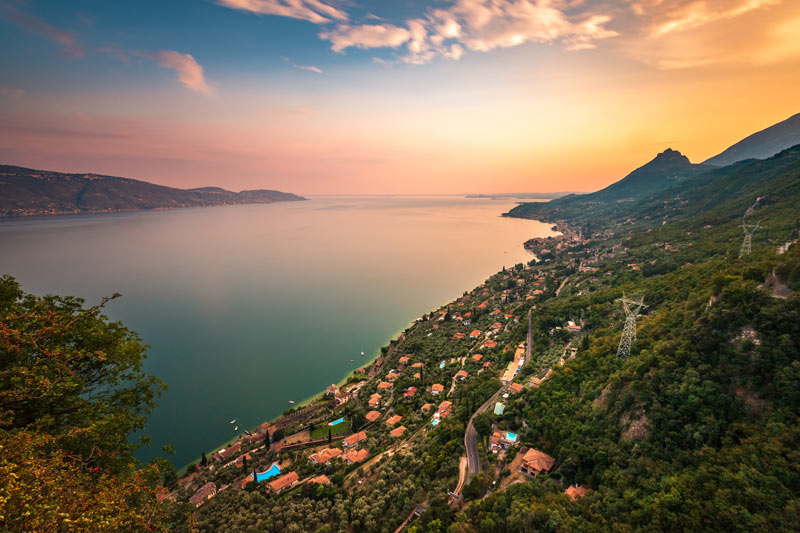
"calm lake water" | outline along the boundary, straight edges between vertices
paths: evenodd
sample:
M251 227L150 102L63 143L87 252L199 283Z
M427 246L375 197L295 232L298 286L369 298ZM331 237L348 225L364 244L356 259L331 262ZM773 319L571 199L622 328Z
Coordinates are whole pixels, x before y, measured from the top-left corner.
M151 415L147 430L153 443L139 453L143 459L159 452L160 445L172 443L178 451L171 459L179 467L237 435L229 421L238 418L239 433L290 408L289 400L302 401L370 360L385 343L421 315L470 290L499 269L531 259L521 244L528 238L551 234L548 226L539 222L498 217L514 205L507 200L471 199L456 196L350 197L313 197L307 202L4 220L0 222L0 272L14 275L28 292L78 295L94 305L102 296L120 292L124 297L110 303L106 313L136 331L151 346L145 368L168 383L169 389Z

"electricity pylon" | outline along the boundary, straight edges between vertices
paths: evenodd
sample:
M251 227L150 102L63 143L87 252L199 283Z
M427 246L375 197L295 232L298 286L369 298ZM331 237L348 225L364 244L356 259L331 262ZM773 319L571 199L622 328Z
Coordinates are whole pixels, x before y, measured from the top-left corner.
M623 294L622 298L618 300L622 302L626 314L626 318L622 334L618 348L618 357L623 358L629 357L631 345L636 339L636 318L641 310L647 307L643 302L643 297L638 300L639 301L628 298Z
M745 236L742 245L740 249L739 258L740 258L751 253L751 247L752 235L761 227L757 221L755 224L748 224L743 222L742 226Z

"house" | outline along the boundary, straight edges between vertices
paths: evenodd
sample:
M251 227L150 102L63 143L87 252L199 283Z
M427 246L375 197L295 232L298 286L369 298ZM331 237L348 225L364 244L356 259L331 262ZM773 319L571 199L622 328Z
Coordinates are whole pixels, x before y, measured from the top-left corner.
M213 498L217 492L217 488L215 483L211 482L208 482L201 487L189 498L189 502L193 504L196 507L198 507L204 503L209 499Z
M219 451L212 455L212 460L218 462L225 462L231 458L239 452L241 447L241 442L236 442L227 448L219 450Z
M276 493L279 493L292 487L298 482L299 478L296 472L291 472L278 478L274 481L270 482L268 486L270 490Z
M505 407L503 403L497 402L494 409L494 414L497 416L502 416L504 412Z
M404 434L406 430L405 426L400 426L392 430L390 433L393 437L400 437Z
M497 315L501 314L501 309L497 308L493 310L491 314L496 316Z
M343 455L342 458L348 465L351 465L362 461L366 459L369 455L368 450L362 448L358 450L350 451Z
M401 364L406 364L411 359L407 356L403 356L399 358L398 362Z
M488 361L484 363L482 368L485 369L489 368L491 365L492 364L491 361Z
M480 362L483 356L481 355L483 354L476 354L471 357L471 358L472 361L476 362Z
M475 329L469 334L470 338L476 338L481 335L481 331L477 329Z
M444 401L439 404L437 412L440 418L444 418L450 415L452 410L452 401Z
M308 483L313 483L322 485L326 485L330 484L330 480L329 479L326 475L322 474L322 475L317 476L308 480Z
M538 387L541 384L543 380L537 377L533 376L532 375L529 381L530 386L534 387Z
M343 441L343 446L348 448L357 446L362 440L366 439L366 434L363 430L362 432L355 433L347 437Z
M426 412L430 411L430 410L432 407L433 406L429 403L425 403L421 408L421 411Z
M444 390L444 386L440 384L433 384L431 388L431 394L436 395L441 394Z
M502 329L503 327L503 325L499 322L494 322L490 328L490 329L496 332Z
M421 379L421 374L419 373L415 373L413 376L414 379Z
M373 422L377 420L381 415L382 414L378 411L374 410L369 412L365 415L366 420L370 421L368 422Z
M379 394L376 393L371 395L369 399L368 404L370 407L377 408L380 404L382 398L383 397Z
M334 395L339 391L339 387L334 384L332 384L328 386L326 390L326 394L329 396L333 396Z
M249 453L245 453L236 458L234 465L237 467L242 467L245 463L247 461L251 461L252 457Z
M538 474L544 472L549 472L555 464L556 460L547 454L538 450L531 448L525 454L519 467L519 472L534 478Z
M483 343L482 347L487 349L491 349L496 347L498 343L492 340L487 340Z
M424 363L420 362L418 362L411 365L411 368L422 368L424 367Z
M573 484L564 491L573 501L578 499L586 495L589 490L589 486L583 485Z
M459 340L463 339L465 337L465 333L461 332L458 332L453 335L453 337L454 339Z
M509 385L508 389L513 395L522 391L524 387L520 384L518 383L513 383Z
M390 426L393 426L402 420L402 416L399 415L395 415L386 420L386 424Z
M393 387L392 383L391 383L383 381L378 384L377 389L380 390L387 390L392 388Z
M468 373L464 370L460 370L455 374L456 379L463 380L467 378L468 377Z
M332 459L341 455L343 451L337 448L325 448L313 454L309 458L310 462L315 465L324 464L329 464Z
M411 386L404 392L404 397L410 398L415 396L417 391L417 387Z
M495 453L501 449L508 449L509 447L517 444L518 438L517 434L505 431L494 431L491 437L490 436L491 451Z
M392 383L399 377L399 375L395 373L388 373L386 377L386 381Z

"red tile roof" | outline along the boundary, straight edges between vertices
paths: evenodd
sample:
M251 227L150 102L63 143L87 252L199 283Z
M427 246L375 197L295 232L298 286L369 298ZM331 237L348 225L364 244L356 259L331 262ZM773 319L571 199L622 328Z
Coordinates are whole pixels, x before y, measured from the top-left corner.
M269 484L269 489L278 492L292 486L295 483L299 480L299 478L296 472L291 472L278 478L274 481Z
M345 438L343 442L345 446L353 446L357 444L366 438L366 432L362 431L351 435Z
M391 435L395 437L399 437L403 435L406 430L405 426L399 426L390 432Z
M481 331L477 329L475 329L470 333L470 337L473 338L478 337L481 333Z
M368 450L362 448L362 449L355 451L351 451L345 454L342 458L349 464L360 462L366 459L369 455Z
M382 414L378 411L373 410L373 411L368 412L365 416L365 417L368 421L373 422L378 419L381 415Z
M566 494L569 495L572 500L575 500L582 497L586 495L590 488L584 485L579 485L575 484L577 485L572 485L565 490Z
M386 420L386 424L392 426L396 424L402 420L402 416L398 415L395 415Z

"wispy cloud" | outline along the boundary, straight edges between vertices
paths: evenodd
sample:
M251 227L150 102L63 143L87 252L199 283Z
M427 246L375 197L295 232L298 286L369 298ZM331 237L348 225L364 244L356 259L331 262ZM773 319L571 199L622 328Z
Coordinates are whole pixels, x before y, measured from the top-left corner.
M299 65L293 62L287 57L282 57L281 59L292 66L295 69L301 70L305 70L317 73L323 73L323 70L315 66L311 65Z
M688 30L718 21L735 18L759 9L780 4L782 0L635 0L631 5L631 9L636 15L650 19L651 23L649 32L651 37L659 37L675 32Z
M83 57L85 54L85 50L77 41L73 33L55 27L49 24L42 19L36 16L19 9L16 4L6 1L0 1L0 17L16 24L31 32L42 35L60 45L64 54L71 57Z
M320 0L217 0L218 5L259 14L283 16L307 21L317 24L328 22L333 20L344 21L349 19L347 13L335 7Z
M195 60L193 56L187 53L182 53L172 50L163 50L152 54L140 54L146 57L150 57L155 60L162 67L174 70L177 73L178 81L188 88L194 91L207 94L211 94L214 91L205 78L203 67Z

